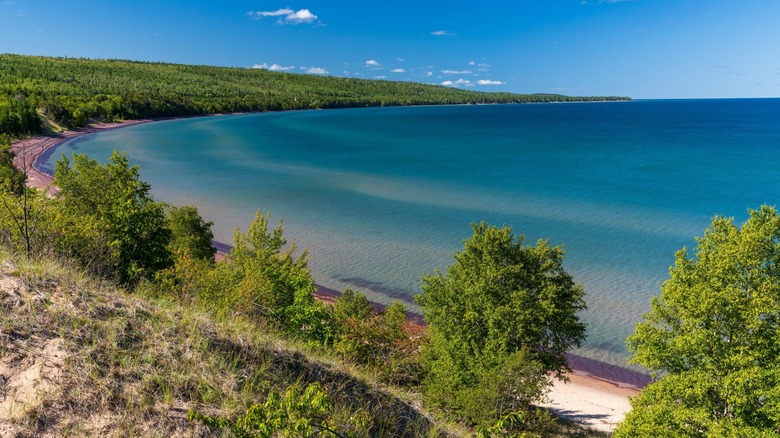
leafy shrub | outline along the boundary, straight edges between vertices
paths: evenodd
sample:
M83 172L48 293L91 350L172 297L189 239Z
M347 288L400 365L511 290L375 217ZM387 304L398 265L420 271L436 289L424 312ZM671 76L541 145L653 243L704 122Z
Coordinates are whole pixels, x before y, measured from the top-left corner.
M270 214L263 215L258 210L245 235L236 230L234 234L234 246L224 262L217 264L216 268L209 272L198 290L198 300L224 314L236 312L263 319L274 321L291 334L321 344L328 344L335 335L331 313L322 303L315 301L312 295L315 289L308 267L308 255L305 251L296 259L295 255L296 247L291 245L285 249L286 242L280 222L274 230L268 230Z
M196 420L213 429L225 428L231 431L234 436L245 438L280 436L311 436L316 432L322 436L338 436L330 429L328 415L331 408L330 400L319 384L314 383L304 389L298 384L290 386L284 394L272 391L263 403L256 403L249 407L246 412L234 419L206 416L193 411L187 413L190 420Z

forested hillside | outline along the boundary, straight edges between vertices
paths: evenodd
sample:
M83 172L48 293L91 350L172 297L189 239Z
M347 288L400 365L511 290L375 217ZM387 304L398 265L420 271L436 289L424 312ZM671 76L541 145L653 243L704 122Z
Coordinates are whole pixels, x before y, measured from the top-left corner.
M37 113L66 128L81 126L92 120L108 121L157 117L320 108L408 105L546 102L600 100L626 100L626 97L571 97L554 94L522 94L478 92L410 82L384 81L284 73L260 69L199 66L114 60L98 60L40 57L4 54L0 58L0 132L15 136L40 132L44 126Z

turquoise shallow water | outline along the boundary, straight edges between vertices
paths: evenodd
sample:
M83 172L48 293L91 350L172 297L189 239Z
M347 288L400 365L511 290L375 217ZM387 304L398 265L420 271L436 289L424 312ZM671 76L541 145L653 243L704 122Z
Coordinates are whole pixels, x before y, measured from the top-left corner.
M740 99L561 104L378 108L237 115L165 121L92 134L65 143L42 164L51 167L61 154L76 151L104 161L114 149L126 151L132 163L142 165L142 177L152 184L156 198L176 204L196 204L205 218L214 221L217 238L230 243L234 226L245 228L258 208L284 220L286 236L311 251L311 267L317 282L331 288L357 288L379 302L399 298L409 301L419 289L421 275L445 268L470 232L469 223L482 220L511 226L531 243L541 237L566 246L566 269L586 288L589 310L582 314L589 326L589 341L579 354L622 365L627 357L624 342L665 279L676 250L693 244L715 214L746 219L746 209L776 203L780 192L780 99Z

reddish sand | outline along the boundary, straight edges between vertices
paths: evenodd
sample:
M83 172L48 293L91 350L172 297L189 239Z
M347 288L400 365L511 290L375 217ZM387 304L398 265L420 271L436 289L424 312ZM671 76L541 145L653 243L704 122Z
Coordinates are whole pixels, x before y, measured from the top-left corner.
M29 186L41 189L49 188L50 193L56 190L50 186L53 180L52 176L42 172L35 168L35 160L44 152L49 149L54 147L67 140L81 135L104 130L113 129L150 122L150 119L143 119L120 122L95 124L88 127L71 130L56 134L35 137L15 142L12 145L12 149L16 156L13 163L20 169L26 170L27 174L27 182Z
M623 368L575 355L566 355L574 372L569 375L570 383L555 381L549 397L550 402L543 404L559 414L599 430L611 431L630 408L629 398L634 396L651 381L649 376ZM18 168L26 168L28 175L28 185L54 193L57 189L51 186L52 177L40 171L34 167L35 160L46 150L77 136L102 130L113 129L149 122L154 120L133 120L114 123L102 123L53 135L36 137L12 143L12 149L16 155L14 163ZM326 302L333 302L341 292L318 285L315 297ZM231 247L222 243L214 242L218 250L218 259L223 259ZM409 317L419 324L423 324L422 317L416 313ZM383 307L378 304L374 304L379 309Z

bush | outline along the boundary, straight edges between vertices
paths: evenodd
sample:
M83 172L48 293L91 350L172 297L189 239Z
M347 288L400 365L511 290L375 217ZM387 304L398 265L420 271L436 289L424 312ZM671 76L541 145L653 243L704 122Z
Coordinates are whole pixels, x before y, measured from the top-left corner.
M168 247L172 234L165 221L164 204L157 202L149 195L150 185L140 180L140 167L129 165L127 157L114 151L108 164L104 166L82 154L74 154L72 167L69 159L65 156L55 164L54 182L60 189L58 196L62 210L61 222L63 231L59 249L75 257L100 275L110 276L123 283L135 283L139 280L171 265L172 257Z
M198 299L223 314L238 312L257 318L274 321L289 333L301 338L323 344L331 342L335 333L331 312L321 303L314 300L313 294L315 286L308 269L308 255L305 250L296 260L295 253L296 247L291 245L285 249L286 242L280 222L274 230L268 230L270 214L263 215L258 210L245 235L235 230L233 248L223 263L219 263L208 275L199 291Z

